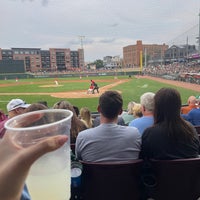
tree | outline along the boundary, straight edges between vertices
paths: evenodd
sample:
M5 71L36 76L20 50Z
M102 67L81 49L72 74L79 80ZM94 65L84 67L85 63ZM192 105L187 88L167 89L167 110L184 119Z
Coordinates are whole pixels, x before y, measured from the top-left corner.
M104 67L103 62L104 61L99 59L97 60L92 64L95 64L97 69L102 68Z

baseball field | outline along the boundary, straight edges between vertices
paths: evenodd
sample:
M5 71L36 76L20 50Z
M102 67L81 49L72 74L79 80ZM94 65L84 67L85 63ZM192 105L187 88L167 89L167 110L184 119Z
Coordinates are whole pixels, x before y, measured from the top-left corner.
M144 76L136 76L129 78L126 76L120 76L116 77L110 76L100 76L96 77L92 77L72 78L57 78L56 80L52 78L26 79L12 80L0 80L0 109L7 113L6 106L9 101L14 98L20 98L28 103L32 103L40 101L47 101L49 107L51 107L57 102L61 100L66 100L79 107L79 108L87 106L92 112L96 112L96 110L98 103L98 98L101 94L107 90L115 90L119 91L122 95L124 102L124 109L126 109L128 102L133 101L138 102L141 95L146 92L155 92L159 89L163 87L172 87L177 89L181 93L182 104L187 104L187 98L191 95L195 96L200 94L200 85L163 79ZM91 94L87 94L87 91L90 85L90 80L92 79L97 83L99 87L99 93Z

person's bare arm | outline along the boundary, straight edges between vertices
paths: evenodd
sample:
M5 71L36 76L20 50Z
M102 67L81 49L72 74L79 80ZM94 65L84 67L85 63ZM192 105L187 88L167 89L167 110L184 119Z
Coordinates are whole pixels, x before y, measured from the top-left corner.
M64 135L61 135L45 139L39 143L32 146L26 148L22 148L18 146L14 145L9 137L9 134L5 134L5 135L0 141L0 158L1 162L0 169L0 199L5 200L18 200L20 199L25 180L28 174L28 172L32 164L40 157L46 153L57 149L63 145L67 141L68 137Z

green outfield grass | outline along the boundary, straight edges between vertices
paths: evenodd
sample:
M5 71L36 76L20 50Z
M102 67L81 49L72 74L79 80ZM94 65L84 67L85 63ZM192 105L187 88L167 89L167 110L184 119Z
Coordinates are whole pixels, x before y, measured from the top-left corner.
M79 82L80 80L79 78L61 78L57 79L61 87L40 87L46 85L54 85L54 79L25 79L21 80L17 83L13 80L1 80L0 85L7 83L13 83L13 86L4 87L0 87L0 94L7 93L27 93L31 92L36 93L42 93L63 92L79 90L87 90L90 84L90 79L94 79L100 87L113 83L114 77L102 76L104 77L83 77L81 80L85 80L85 82ZM187 98L191 95L199 95L198 92L162 83L150 80L144 79L138 79L133 77L132 79L129 79L129 82L124 83L112 88L114 90L121 90L124 102L124 109L126 109L128 102L131 101L139 102L139 99L142 94L146 92L155 92L162 87L172 87L177 89L181 94L182 104L186 104ZM32 103L40 101L47 101L50 108L56 102L61 100L61 98L56 98L49 95L43 95L37 94L39 95L0 95L0 108L6 113L6 106L9 101L14 98L20 98L24 100L28 103ZM74 105L78 106L80 108L84 106L89 107L92 112L95 112L97 107L98 102L98 98L83 98L79 99L75 98L69 98L68 100ZM127 79L127 76L121 76L117 79ZM65 82L67 80L75 80L71 83ZM21 85L19 84L25 82L25 85ZM102 79L107 80L104 82L102 82Z

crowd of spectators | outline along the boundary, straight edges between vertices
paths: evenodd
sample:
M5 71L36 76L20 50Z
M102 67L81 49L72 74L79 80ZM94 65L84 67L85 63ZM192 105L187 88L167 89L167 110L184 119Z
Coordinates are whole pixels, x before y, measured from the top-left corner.
M143 74L146 75L161 77L168 79L180 80L181 81L190 82L199 84L200 82L200 65L187 65L179 63L172 63L174 64L162 65L155 65L157 66L152 65L148 65L148 66L143 68Z
M51 109L67 109L73 111L70 134L71 144L75 144L75 157L79 160L98 162L105 162L131 161L139 158L146 159L161 159L194 158L199 156L200 143L196 130L194 126L200 125L200 103L199 99L193 96L188 98L188 105L192 102L196 105L186 112L186 114L182 114L182 110L180 93L176 89L170 88L162 88L155 93L148 92L141 95L139 103L131 102L127 105L128 110L123 113L123 99L120 93L116 91L106 91L99 97L99 101L97 105L99 116L93 119L90 110L86 107L79 108L72 104L66 100L62 100L55 103ZM4 123L10 118L27 112L31 112L35 110L49 109L47 102L37 102L32 104L28 104L20 99L12 99L7 106L8 116L2 120L1 135L3 143L0 143L4 145L4 141L8 140L4 127ZM21 200L26 196L26 200L30 198L25 184L21 194ZM61 138L63 144L68 138ZM0 200L3 194L0 189ZM0 177L0 186L2 180L6 181ZM126 119L127 115L133 115ZM48 147L46 151L51 151ZM41 154L46 153L41 150ZM58 148L59 145L54 148ZM23 178L19 180L25 180Z
M114 68L109 68L109 69L102 67L103 68L95 69L88 69L84 68L84 69L77 68L73 68L65 70L59 71L60 70L50 71L43 71L33 72L30 74L37 75L52 75L56 76L54 75L67 74L79 74L81 79L81 75L87 75L99 73L104 74L102 73L114 72L112 73L119 72L126 72L133 71L133 68L124 68L120 67Z

